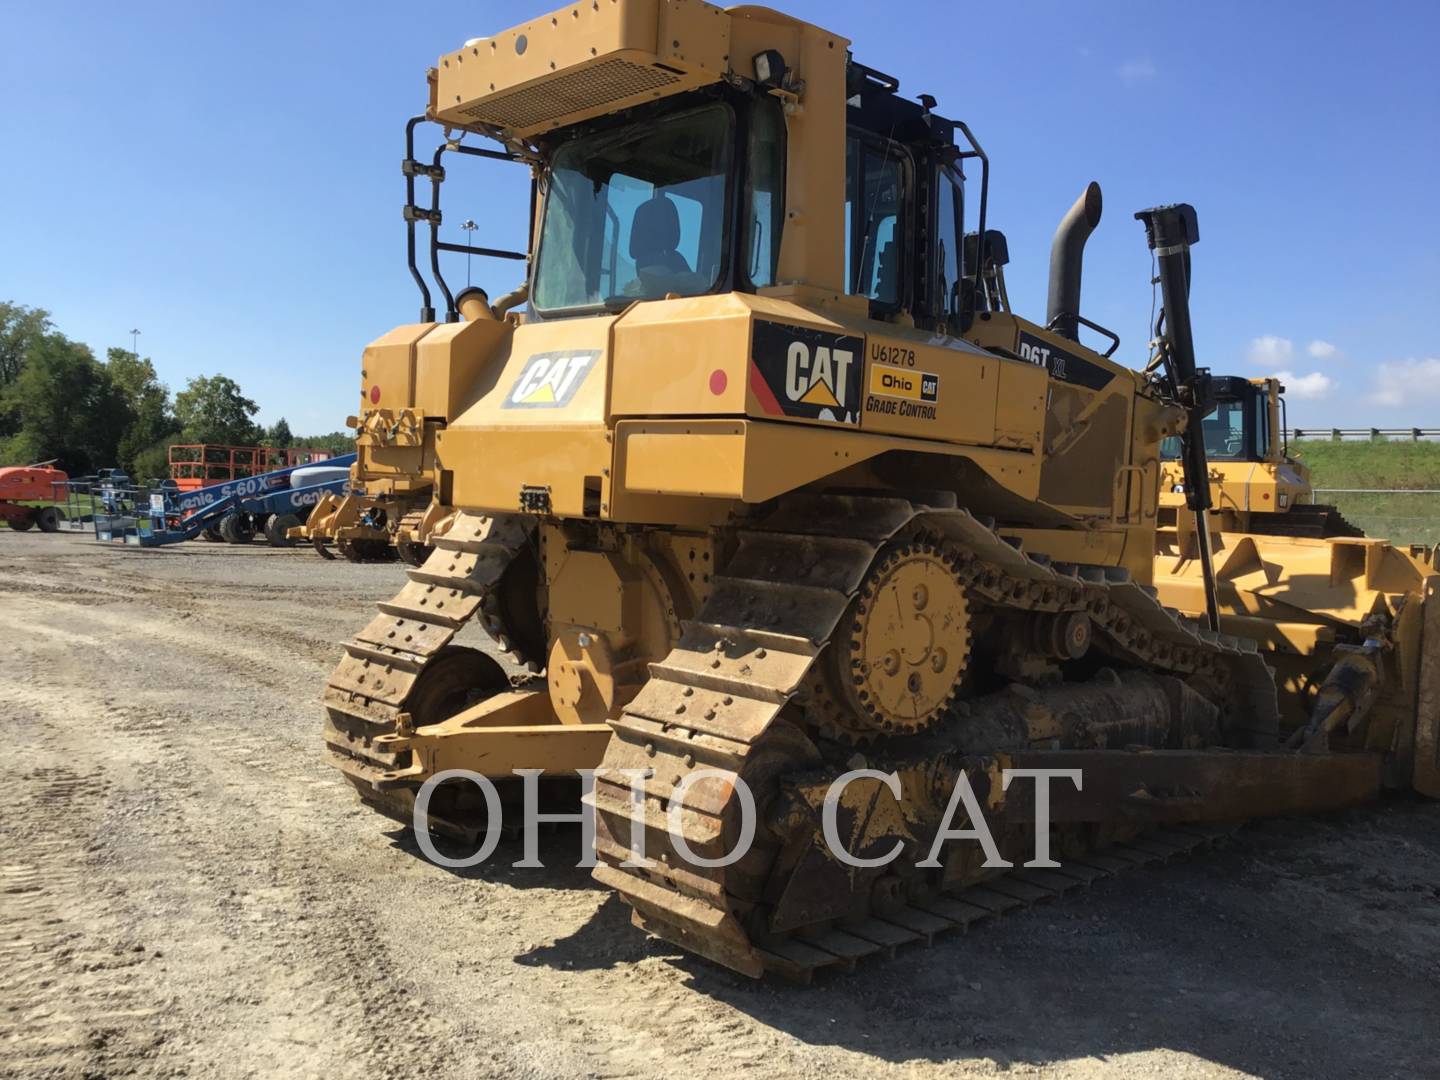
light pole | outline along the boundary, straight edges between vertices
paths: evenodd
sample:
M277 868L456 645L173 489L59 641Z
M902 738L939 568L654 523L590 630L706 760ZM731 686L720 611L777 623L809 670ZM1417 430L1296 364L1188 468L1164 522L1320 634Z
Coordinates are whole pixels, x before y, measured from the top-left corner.
M477 223L470 219L466 219L459 227L467 233L466 243L467 247L473 246L473 233L478 227ZM467 289L471 284L471 253L467 250Z
M132 351L138 360L138 337L142 332L138 329L132 329L130 332L132 336Z

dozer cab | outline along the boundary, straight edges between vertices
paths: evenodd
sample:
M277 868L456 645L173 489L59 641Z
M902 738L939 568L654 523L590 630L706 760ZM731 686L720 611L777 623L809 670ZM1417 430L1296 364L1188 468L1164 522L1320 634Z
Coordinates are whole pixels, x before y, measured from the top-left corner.
M1305 464L1289 455L1285 421L1284 388L1278 378L1247 379L1239 376L1214 376L1211 381L1214 408L1202 421L1212 500L1211 526L1225 531L1319 538L1364 535L1333 506L1314 503L1311 473ZM1180 437L1170 437L1161 446L1160 524L1162 546L1177 543L1177 533L1194 525L1187 513Z
M1325 715L1282 719L1274 676L1251 639L1219 631L1201 420L1214 406L1209 376L1195 365L1187 297L1197 215L1182 204L1137 213L1160 270L1165 315L1156 354L1138 371L1081 344L1080 282L1083 239L1101 218L1100 189L1091 184L1063 220L1052 254L1051 308L1043 325L1012 314L1004 288L1005 238L987 226L988 159L967 127L853 58L844 37L761 7L719 8L694 0L587 0L444 54L430 75L428 108L407 127L407 226L422 315L365 350L360 426L377 444L426 424L434 433L435 550L350 644L325 688L325 754L370 805L409 824L423 783L453 769L502 780L528 768L557 783L592 768L598 880L624 897L640 926L742 973L804 977L1200 843L1214 823L1350 805L1376 796L1385 781L1425 787L1436 777L1435 627L1410 673L1414 720L1383 746L1353 749L1347 733L1364 731L1375 679L1360 670L1325 688ZM454 295L441 274L441 253L508 254L444 240L440 185L467 154L528 165L534 192L526 281L501 303L474 289ZM1200 624L1160 604L1152 587L1163 439L1180 435L1205 587ZM1002 874L977 842L948 832L953 793L965 789L1012 863L1053 841L1063 867ZM498 809L458 780L425 790L432 824L465 832ZM1083 788L1054 791L1049 831L1036 832L1036 790L1023 769L1082 770ZM518 680L455 635L476 621L534 674ZM416 156L416 132L431 122L448 130L434 156ZM416 252L428 232L430 284Z

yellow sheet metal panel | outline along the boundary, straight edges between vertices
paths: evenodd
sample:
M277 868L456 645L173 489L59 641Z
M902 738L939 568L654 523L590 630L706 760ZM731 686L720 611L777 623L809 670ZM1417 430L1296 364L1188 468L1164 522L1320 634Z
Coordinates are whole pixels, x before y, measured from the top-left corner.
M746 371L749 348L751 309L741 294L724 294L638 304L618 320L614 330L614 371L611 410L615 417L718 414L739 415L746 411L747 389Z
M623 481L627 489L638 493L692 495L699 497L740 499L744 494L746 440L743 423L705 425L679 425L667 430L640 430L625 434L625 469Z
M627 493L737 500L755 504L801 487L893 447L898 441L838 431L827 437L803 426L751 421L623 421L617 427L617 472Z
M610 434L602 428L594 429L537 426L524 428L451 428L437 432L437 456L442 475L442 491L448 484L449 505L468 510L512 513L523 510L522 490L545 491L551 514L576 518L600 516L608 512L609 469L611 464ZM598 495L587 508L587 482Z
M438 59L434 103L435 119L459 126L486 125L525 137L719 81L729 68L730 17L721 9L700 0L584 0L487 38L476 39Z
M864 430L921 438L989 445L995 441L997 400L999 395L1001 362L957 341L953 347L936 343L929 335L917 332L869 334L864 375L864 408L861 425Z
M637 629L638 607L638 576L615 552L572 550L565 552L559 571L551 580L548 615L555 623L592 628L616 634Z
M425 417L448 420L456 418L474 396L478 376L490 362L508 355L508 344L515 327L505 321L476 321L439 325L417 345L415 408Z
M410 480L414 485L423 486L431 482L428 472L431 454L427 453L427 447L423 443L413 446L357 446L359 468L352 473L366 488L369 493L388 490L404 490L410 487L405 480Z
M1038 459L1029 454L953 444L926 442L911 438L837 430L820 439L813 430L797 425L762 422L746 423L747 446L746 455L745 501L754 503L763 502L889 452L933 453L969 460L1001 484L1025 498L1033 498L1039 477Z
M502 350L493 363L484 366L474 382L474 401L450 424L451 429L471 427L502 428L532 427L555 428L582 426L604 428L607 418L609 332L615 317L599 316L522 325L513 332L507 352Z
M1049 381L1044 370L1034 365L1011 361L996 361L998 373L998 392L996 401L994 441L997 445L1039 449L1043 437Z
M360 415L377 408L399 410L414 407L416 346L425 336L436 328L436 323L401 325L366 346L362 359L361 402Z
M1255 640L1264 650L1304 656L1315 656L1322 648L1334 645L1336 634L1334 626L1317 623L1276 621L1258 617L1221 614L1221 631ZM1198 603L1203 613L1203 588Z
M758 504L891 451L932 452L967 458L1009 488L1031 498L1038 482L1038 464L1032 455L979 447L965 447L842 430L822 434L807 426L759 421L655 421L622 421L617 424L616 467L621 498L663 495L678 498L735 499ZM665 504L646 499L652 512L664 512ZM638 448L639 461L631 461Z
M1118 509L1139 508L1140 501L1130 495L1129 482L1136 474L1127 477L1125 486L1117 488L1115 477L1127 466L1141 464L1132 460L1132 418L1138 385L1135 373L1086 347L1018 317L1003 313L987 313L975 321L966 339L1011 356L1022 365L1014 373L1015 382L1034 380L1020 373L1027 364L1045 379L1044 404L1038 416L1045 457L1040 496L1046 503L1075 516L1104 519L1113 517ZM1028 438L1034 426L1025 411L1034 397L1028 387L1017 395L1009 393L1009 381L1001 391L997 439Z

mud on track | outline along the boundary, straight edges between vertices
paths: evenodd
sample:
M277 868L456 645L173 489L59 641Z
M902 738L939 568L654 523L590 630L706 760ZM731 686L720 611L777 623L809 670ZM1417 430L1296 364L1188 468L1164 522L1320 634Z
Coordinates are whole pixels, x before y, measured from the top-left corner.
M542 842L546 871L511 869L520 845L506 843L489 866L456 874L427 864L407 835L361 811L336 776L318 763L319 689L345 638L399 585L402 567L327 563L308 552L191 543L154 551L102 548L82 536L0 533L0 735L6 776L0 803L0 1076L619 1076L730 1075L1367 1076L1434 1075L1440 1052L1440 807L1402 799L1330 819L1253 826L1220 853L1102 883L1086 893L804 988L750 983L641 938L622 908L573 867L579 831L557 831Z

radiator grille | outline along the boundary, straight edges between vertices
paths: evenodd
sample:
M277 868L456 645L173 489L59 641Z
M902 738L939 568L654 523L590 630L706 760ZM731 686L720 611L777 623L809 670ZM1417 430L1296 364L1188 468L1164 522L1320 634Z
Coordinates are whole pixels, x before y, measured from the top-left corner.
M664 87L679 81L679 75L618 59L611 59L587 68L563 75L535 87L518 89L489 98L460 111L466 119L509 130L522 130L551 122L570 114Z

